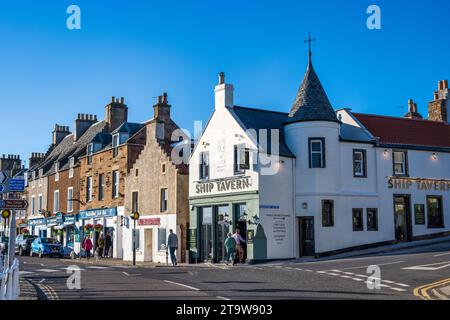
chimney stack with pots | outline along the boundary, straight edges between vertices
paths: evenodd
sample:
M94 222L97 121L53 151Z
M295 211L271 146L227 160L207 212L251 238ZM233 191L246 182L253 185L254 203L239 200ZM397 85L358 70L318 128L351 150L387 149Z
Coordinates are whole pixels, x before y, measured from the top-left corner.
M414 119L423 119L422 115L419 113L418 112L417 103L413 103L415 102L411 99L409 99L408 102L408 111L404 116L405 118Z
M45 154L43 153L41 153L33 152L30 157L29 160L29 168L31 168L40 163L44 158Z
M428 109L428 116L429 120L446 122L450 124L450 101L448 85L448 80L442 80L438 82L438 90L434 92L434 101L429 102Z
M128 108L123 97L117 99L113 96L110 103L105 107L105 121L109 127L109 131L112 132L122 124L127 121L128 115Z
M78 114L76 121L75 119L74 130L74 141L78 141L81 136L95 123L97 122L97 117L96 115L88 114Z
M57 124L56 123L53 131L52 134L52 144L55 145L59 144L67 135L71 134L71 133L68 126L61 126Z
M234 105L234 88L232 84L226 84L225 81L225 76L224 72L220 72L222 73L219 73L219 80L218 84L215 88L215 109L217 110L222 109L227 107L232 108Z

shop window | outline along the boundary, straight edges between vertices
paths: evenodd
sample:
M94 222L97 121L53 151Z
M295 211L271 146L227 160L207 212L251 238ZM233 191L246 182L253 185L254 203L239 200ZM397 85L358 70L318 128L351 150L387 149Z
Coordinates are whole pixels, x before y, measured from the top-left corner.
M160 211L163 212L167 211L168 199L168 190L167 188L163 188L164 189L161 189L160 207Z
M353 211L352 219L353 221L353 231L363 231L363 209L361 209L357 208L359 209L355 209L351 210Z
M367 230L370 231L378 231L378 210L375 208L368 208L367 211Z
M428 227L431 228L444 228L444 218L443 214L442 197L440 196L427 196L427 207L428 215L427 213Z
M333 227L334 225L334 201L332 200L322 200L322 226L325 227Z
M140 229L136 229L138 228L134 229L133 230L133 236L134 238L135 248L137 251L140 250Z
M393 167L394 175L397 175L404 176L408 175L407 154L405 151L393 151Z
M367 169L366 150L353 149L353 173L354 177L360 178L364 178L368 176L366 171Z
M209 152L205 151L207 152L201 152L199 155L200 160L199 167L199 179L202 180L208 180L210 171L209 168L210 168L209 163Z
M309 167L312 168L325 168L325 139L323 138L309 138L308 142L309 148Z
M244 145L235 145L234 148L234 174L244 174L246 170L250 169L249 149L244 147L246 146Z
M68 212L72 212L73 210L73 187L69 187L68 189L67 204L67 210Z
M86 182L86 196L87 202L93 201L92 200L93 196L92 189L92 177L87 177Z
M138 192L134 191L136 192L132 192L132 213L140 212L139 211L139 205Z
M101 174L99 174L98 183L98 199L99 201L103 201L104 199L105 180L105 177L103 173Z
M166 229L164 228L158 228L158 250L161 251L165 251L166 249Z
M114 173L112 174L113 178L112 195L113 198L118 198L119 196L119 171L117 170L112 172Z

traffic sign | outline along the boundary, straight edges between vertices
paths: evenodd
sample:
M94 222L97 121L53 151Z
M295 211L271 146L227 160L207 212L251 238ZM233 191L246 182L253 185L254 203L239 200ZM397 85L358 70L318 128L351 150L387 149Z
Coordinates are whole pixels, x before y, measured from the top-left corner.
M4 185L0 185L0 193L6 192L6 187Z
M10 199L6 200L1 200L0 203L0 208L3 209L4 209L25 210L28 206L28 202L25 200L21 200Z
M25 188L25 181L24 179L16 178L12 178L14 179L9 179L7 185L7 191L10 192L24 192Z
M2 218L6 220L7 219L9 218L11 214L10 210L2 210L1 214Z
M136 220L138 220L140 215L138 212L133 212L135 213L131 213L131 219Z
M6 171L0 171L0 184L4 184L6 183L8 179L8 175Z

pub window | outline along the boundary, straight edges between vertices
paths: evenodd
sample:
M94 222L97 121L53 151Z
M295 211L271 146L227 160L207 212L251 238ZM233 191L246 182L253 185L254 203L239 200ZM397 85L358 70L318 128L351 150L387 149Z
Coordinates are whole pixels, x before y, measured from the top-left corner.
M322 200L322 226L325 227L333 227L334 225L334 201L332 200Z
M353 209L352 222L353 220L353 231L363 231L363 209Z
M86 184L86 198L88 202L92 201L93 196L92 191L92 177L87 177Z
M113 157L116 157L118 153L118 147L120 143L120 136L119 134L115 134L113 137L112 141L113 153Z
M312 168L325 168L325 139L323 138L309 138L308 142L309 146L309 167Z
M366 173L367 165L366 154L366 150L353 149L353 173L354 177L364 178L367 177L367 171Z
M105 182L104 174L102 173L103 174L99 174L98 183L98 200L100 201L104 200L104 196Z
M234 148L234 173L237 174L242 174L246 172L244 171L250 169L249 150L249 149L242 145L235 145Z
M112 195L113 198L118 198L119 196L119 171L116 170L117 171L113 171L112 177L113 177Z
M158 228L158 250L161 251L165 251L166 249L166 229L164 228Z
M427 213L428 227L431 228L443 228L444 226L444 218L443 214L442 197L440 196L427 196L427 207L428 215Z
M139 211L138 194L138 192L132 192L132 213L140 212Z
M408 175L407 160L407 155L405 151L393 151L393 165L394 175Z
M165 212L167 210L168 198L168 190L167 188L163 188L162 190L161 188L161 195L160 206L160 210L161 212Z
M209 152L205 151L207 152L201 152L199 156L200 156L199 173L199 179L202 180L208 180L209 178Z
M370 231L378 231L378 210L375 208L368 208L367 211L367 230Z

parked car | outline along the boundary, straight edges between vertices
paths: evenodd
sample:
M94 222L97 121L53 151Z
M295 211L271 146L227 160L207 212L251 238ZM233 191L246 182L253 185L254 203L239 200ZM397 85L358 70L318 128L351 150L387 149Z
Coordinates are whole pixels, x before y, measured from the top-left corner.
M30 256L38 255L39 258L42 258L44 256L57 256L63 259L64 255L63 245L57 240L52 238L38 237L33 241L31 245Z
M16 237L15 250L15 252L19 254L19 256L22 256L26 254L29 254L32 242L38 237L34 235L22 234Z

